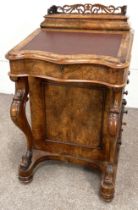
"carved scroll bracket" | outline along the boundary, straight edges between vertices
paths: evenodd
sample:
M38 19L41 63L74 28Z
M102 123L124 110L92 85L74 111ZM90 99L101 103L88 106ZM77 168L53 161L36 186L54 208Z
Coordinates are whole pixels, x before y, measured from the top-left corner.
M10 114L11 112L11 117L15 124L17 124L17 121L16 121L20 111L20 106L23 100L25 94L25 90L23 90L19 89L15 94L13 98L13 101L11 106L11 110Z
M12 102L10 111L11 117L11 118L16 125L17 126L23 131L26 136L27 140L27 151L25 155L24 157L23 155L22 161L20 165L20 168L23 170L27 170L29 166L31 163L32 155L32 151L33 139L31 129L26 117L25 111L25 107L27 99L28 99L27 96L28 95L26 90L23 88L21 89L17 89L15 94L13 98L13 102Z
M112 92L112 99L113 101L112 106L109 112L108 124L109 134L113 137L115 137L117 134L118 125L119 121L119 112L120 114L119 107L120 107L118 99L118 93L117 91L113 89Z
M119 112L115 111L116 110L111 110L109 116L109 127L108 125L110 135L112 136L116 136L117 132L117 129L119 117Z

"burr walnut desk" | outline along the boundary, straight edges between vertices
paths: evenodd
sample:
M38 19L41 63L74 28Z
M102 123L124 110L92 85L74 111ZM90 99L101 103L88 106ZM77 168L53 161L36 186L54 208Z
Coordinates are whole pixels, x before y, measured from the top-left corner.
M119 147L121 143L122 118L125 111L126 100L122 96L127 93L124 89L128 81L128 70L130 59L132 40L132 33L127 21L126 10L126 6L120 7L109 6L85 4L87 5L75 5L60 7L53 6L49 9L44 21L41 23L41 27L34 32L22 42L9 52L6 56L10 61L10 71L9 76L15 83L16 89L10 111L13 122L23 131L26 136L27 142L27 149L26 153L22 158L19 168L19 178L22 182L26 183L31 181L33 177L33 171L40 162L47 160L62 160L100 169L102 176L100 193L105 200L109 201L113 198L115 185L115 179ZM29 97L31 112L31 125L28 123L25 111L26 103Z

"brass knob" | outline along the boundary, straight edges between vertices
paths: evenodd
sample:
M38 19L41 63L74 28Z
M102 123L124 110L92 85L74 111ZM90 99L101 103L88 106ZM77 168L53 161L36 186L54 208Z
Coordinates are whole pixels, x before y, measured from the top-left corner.
M123 112L124 114L128 114L128 110L124 110Z
M130 80L129 82L129 78L127 81L127 84L129 84Z
M128 104L127 103L126 98L125 100L124 98L122 103L124 106Z
M124 91L123 94L128 95L128 91Z

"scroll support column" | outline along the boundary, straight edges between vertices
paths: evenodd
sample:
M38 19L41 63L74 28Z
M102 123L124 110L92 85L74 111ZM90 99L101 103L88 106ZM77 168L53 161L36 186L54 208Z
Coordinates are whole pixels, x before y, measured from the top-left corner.
M111 90L111 94L110 101L111 99L111 104L108 117L108 131L107 129L108 135L108 139L109 149L107 161L103 175L100 192L102 197L107 201L111 201L114 196L115 186L116 167L117 151L117 140L119 132L119 121L120 117L121 103L120 104L122 94L122 90L112 88Z
M32 154L33 144L33 137L30 125L29 124L27 119L25 110L26 106L26 103L28 99L28 79L26 78L11 77L11 81L12 79L15 83L15 95L14 95L10 110L10 115L12 120L15 124L16 126L20 128L21 131L25 134L27 142L27 149L26 153L22 158L21 162L19 166L19 180L20 178L20 172L22 171L25 173L29 167L32 161L32 157L33 153Z

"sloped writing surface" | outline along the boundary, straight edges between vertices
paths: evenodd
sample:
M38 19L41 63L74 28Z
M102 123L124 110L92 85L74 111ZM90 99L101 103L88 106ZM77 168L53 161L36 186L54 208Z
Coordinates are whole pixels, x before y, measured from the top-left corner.
M71 55L80 54L91 54L109 56L117 57L121 42L122 38L122 34L112 33L113 34L103 33L96 33L90 32L92 33L78 32L69 32L55 31L51 31L41 30L33 39L20 49L21 50L33 50L40 51L49 52L57 54Z

